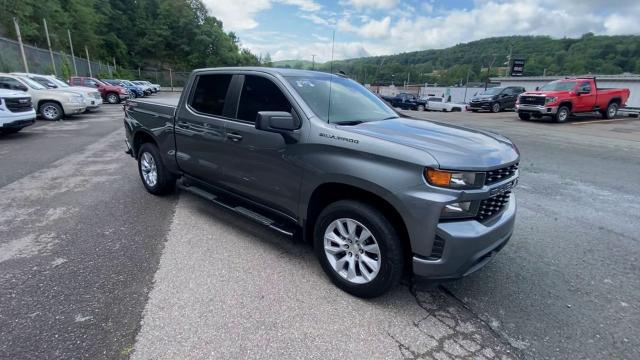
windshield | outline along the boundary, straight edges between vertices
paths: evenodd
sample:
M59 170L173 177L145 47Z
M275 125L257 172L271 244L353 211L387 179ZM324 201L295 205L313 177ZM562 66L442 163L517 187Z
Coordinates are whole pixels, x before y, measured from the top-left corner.
M573 81L563 81L559 82L551 82L541 87L541 90L546 91L566 91L571 90L576 86L577 82Z
M70 87L67 83L63 81L53 77L47 78L47 80L51 82L52 82L59 87L61 87L65 88Z
M291 76L286 78L317 116L325 121L332 123L355 122L364 122L381 120L398 117L398 115L376 96L371 92L359 84L349 79L333 76L331 84L331 101L329 105L330 77L315 77Z
M122 83L129 86L135 86L134 84L127 80L121 80Z
M25 77L21 77L20 79L30 87L37 90L42 90L46 89L46 87L35 81L29 78Z
M479 94L482 95L497 95L504 89L502 88L490 88Z

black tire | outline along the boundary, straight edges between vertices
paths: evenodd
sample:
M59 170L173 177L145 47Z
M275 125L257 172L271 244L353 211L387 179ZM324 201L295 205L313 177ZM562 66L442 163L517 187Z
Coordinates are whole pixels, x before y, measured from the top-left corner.
M143 184L148 192L155 195L164 195L173 192L175 187L176 179L174 175L169 172L163 163L158 149L155 144L149 143L144 143L139 149L137 158L138 160L138 166L139 174ZM155 183L148 181L145 177L143 167L143 158L147 153L153 160L155 166L156 176L157 174Z
M361 202L352 200L341 200L327 206L320 214L317 219L314 230L314 249L324 271L335 285L344 291L361 298L370 298L382 295L390 290L398 284L402 275L404 262L402 245L395 229L389 221L377 208ZM333 221L341 218L347 218L355 220L365 226L371 233L377 242L379 249L380 266L377 275L367 283L361 284L354 283L341 276L331 265L324 250L324 233Z
M108 92L105 97L107 102L111 104L116 104L120 102L120 98L118 94L113 92Z
M557 111L554 117L554 120L559 123L563 123L566 122L569 117L570 113L569 107L565 106L560 106Z
M132 91L131 93L130 91L130 98L135 99L138 97L136 93Z
M471 112L476 113L479 111L476 109L472 109Z
M527 121L531 119L531 115L527 113L518 113L518 117L522 120Z
M418 105L417 107L417 111L425 111L425 106L423 105Z
M22 130L24 128L7 128L5 129L0 129L0 134L13 134L18 132Z
M39 105L38 114L45 120L52 121L56 121L62 118L64 114L62 107L58 103L52 102L45 102Z
M491 108L491 112L496 113L500 112L502 109L500 104L496 102L497 103L492 104Z
M617 103L613 102L611 103L610 103L605 111L601 113L603 118L606 119L610 119L614 118L617 114L618 110L619 107Z

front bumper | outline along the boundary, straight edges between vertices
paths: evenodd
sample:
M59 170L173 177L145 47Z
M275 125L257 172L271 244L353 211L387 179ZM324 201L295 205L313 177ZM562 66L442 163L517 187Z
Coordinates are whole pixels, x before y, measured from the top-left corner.
M555 115L558 109L558 106L533 105L530 104L516 104L516 111L519 113L524 113L541 116L546 115Z
M66 103L68 104L63 104L63 109L65 114L68 115L79 114L83 113L86 109L86 107L83 103L79 104L71 103Z
M498 251L504 247L512 235L515 222L516 206L515 196L511 193L509 202L505 209L497 216L484 223L474 220L439 223L436 230L436 235L444 244L444 249L440 258L432 260L425 257L414 255L413 260L413 271L415 276L433 280L452 279L464 277L478 270L488 263Z
M4 111L0 113L0 128L5 129L12 129L23 128L27 126L33 125L35 123L36 115L35 110L25 112L13 113L8 111Z
M129 94L124 94L120 93L119 96L120 100L125 100L129 98L130 97Z
M490 110L494 102L492 101L485 101L481 102L471 102L467 105L467 109L470 110Z

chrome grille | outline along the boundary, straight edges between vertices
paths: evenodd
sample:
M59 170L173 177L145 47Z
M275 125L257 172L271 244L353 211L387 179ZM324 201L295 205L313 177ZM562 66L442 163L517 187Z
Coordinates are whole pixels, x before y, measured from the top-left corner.
M27 97L23 97L21 98L4 98L3 100L7 109L12 112L25 112L30 111L33 109L32 105L31 98Z
M485 185L490 185L511 177L515 174L518 169L518 163L502 168L489 171L486 174Z

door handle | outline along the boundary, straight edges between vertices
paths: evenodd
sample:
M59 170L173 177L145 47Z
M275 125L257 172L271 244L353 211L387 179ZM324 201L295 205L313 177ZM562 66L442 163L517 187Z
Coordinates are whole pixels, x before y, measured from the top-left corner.
M226 137L232 141L236 142L241 141L243 137L239 134L235 133L227 133Z
M189 129L191 127L189 123L188 122L180 121L182 122L178 122L177 126L184 129Z

